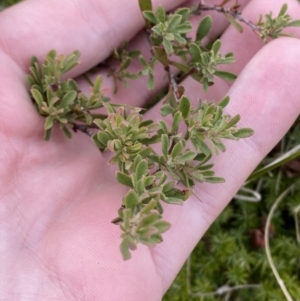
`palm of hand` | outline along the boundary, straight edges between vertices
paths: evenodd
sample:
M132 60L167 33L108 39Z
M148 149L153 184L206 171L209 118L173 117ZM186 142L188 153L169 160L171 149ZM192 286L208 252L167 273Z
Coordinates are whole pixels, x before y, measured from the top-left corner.
M72 140L67 140L59 130L55 131L50 142L43 141L42 118L37 115L30 102L24 82L24 72L21 67L32 51L24 46L22 59L12 51L9 56L0 52L2 86L0 92L1 118L0 133L1 138L0 185L0 254L2 270L0 277L0 297L6 300L19 300L23 297L34 300L122 300L159 300L193 247L206 230L208 226L227 203L249 173L285 132L299 112L298 93L289 89L291 107L282 112L279 108L285 82L295 79L298 66L291 57L278 64L279 71L293 74L285 80L267 78L262 86L261 79L266 77L268 67L278 60L275 50L283 42L278 41L268 47L276 57L256 71L258 77L253 79L253 70L258 63L266 60L268 53L262 53L243 74L230 90L232 98L243 98L230 109L244 114L245 123L250 123L258 108L265 111L266 120L257 120L254 129L258 134L253 142L243 142L238 150L231 145L221 161L216 161L217 172L226 178L227 183L216 191L205 185L201 187L202 204L195 200L190 200L181 208L169 206L165 217L174 225L166 235L164 243L152 249L141 246L135 251L133 260L123 263L119 251L120 233L118 227L110 223L120 205L120 201L126 190L115 182L113 168L107 164L107 157L99 152L86 136L77 133ZM58 46L58 53L77 49L93 59L83 61L81 72L100 59L81 49L81 43L75 41L70 49L64 45ZM258 41L246 54L241 54L235 72L239 73L261 45ZM38 20L47 17L47 1L44 6L33 1L25 1L23 10L32 11L31 4L42 10L42 16L34 16ZM141 104L140 98L122 90L114 101L120 104L126 95L133 104ZM283 51L295 56L300 42L288 40ZM224 47L239 48L238 44L228 45L235 35L231 29L224 33ZM1 26L7 25L8 15L17 16L20 12L17 7L0 17ZM217 99L228 91L227 85L220 91L214 90L209 97ZM193 82L187 82L187 87L197 98ZM41 58L49 50L46 46L38 51ZM157 118L158 113L153 109L147 117ZM8 38L13 30L3 38L4 43L12 43ZM92 15L93 0L86 4ZM252 162L243 162L251 154ZM236 155L242 159L236 164ZM272 137L266 136L273 129ZM276 114L277 119L267 116ZM243 93L244 87L251 87ZM268 103L272 98L273 106ZM255 0L251 3L255 9ZM171 1L164 1L170 6Z

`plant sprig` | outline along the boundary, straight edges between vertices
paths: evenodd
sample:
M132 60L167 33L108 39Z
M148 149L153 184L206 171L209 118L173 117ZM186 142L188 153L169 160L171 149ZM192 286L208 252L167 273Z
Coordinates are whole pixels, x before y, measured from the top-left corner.
M118 50L114 50L113 59L120 61L120 66L109 71L116 83L117 79L127 86L127 79L136 79L142 76L148 76L148 89L153 89L155 81L155 64L160 63L165 68L169 79L169 90L160 110L162 119L157 122L144 119L141 108L133 108L111 103L103 88L102 78L98 76L91 88L91 93L88 97L82 93L73 79L62 80L63 75L78 65L79 52L75 51L67 56L57 55L54 49L50 51L41 66L34 56L31 61L30 74L27 78L31 88L31 96L38 113L45 117L45 139L49 140L54 125L58 124L70 139L72 130L79 130L91 136L92 140L101 151L109 151L113 154L109 163L117 165L116 180L129 189L123 198L117 216L112 222L119 225L122 232L121 251L124 259L131 258L130 250L134 250L138 243L154 245L162 241L162 235L170 226L168 221L163 220L163 208L162 203L182 205L188 198L197 182L221 183L224 179L215 175L211 161L212 157L226 150L224 139L236 140L251 136L254 132L249 128L238 128L239 114L233 117L223 112L230 100L226 95L218 104L202 101L194 107L182 84L178 84L178 80L171 70L171 65L182 73L184 78L189 76L200 83L205 91L213 84L215 76L228 80L233 80L237 77L229 72L218 69L220 65L233 63L234 59L233 54L229 53L224 56L220 54L221 43L218 39L208 49L202 42L209 32L212 24L211 17L207 16L201 19L194 40L186 35L193 29L188 17L198 12L190 8L181 8L171 13L167 13L162 6L158 7L155 13L148 9L152 6L150 1L139 1L152 46L152 58L147 61L138 50L126 51L126 43ZM134 59L138 59L142 68L134 74L128 69ZM287 23L273 23L279 28L293 25L289 19ZM279 18L287 20L286 11L283 6ZM100 117L97 111L100 107L107 111ZM160 151L156 151L152 145L159 143L161 147ZM171 116L171 124L164 120L167 115ZM178 187L179 182L184 186L184 190ZM198 10L205 10L202 3ZM277 32L272 37L281 35ZM177 56L181 61L173 59Z

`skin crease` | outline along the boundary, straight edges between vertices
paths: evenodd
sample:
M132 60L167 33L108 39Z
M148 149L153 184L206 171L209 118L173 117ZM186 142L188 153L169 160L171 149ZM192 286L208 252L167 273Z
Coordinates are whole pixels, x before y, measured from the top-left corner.
M99 152L84 134L79 133L69 140L56 128L50 142L43 141L43 118L37 116L28 95L25 76L30 56L34 54L42 60L49 49L54 48L60 53L66 54L77 48L82 53L80 66L71 72L69 76L77 76L102 60L126 38L132 38L143 24L136 1L74 0L65 0L63 6L59 0L28 0L0 13L0 27L2 31L0 41L0 121L0 258L1 262L0 285L0 300L89 300L159 301L169 287L185 260L209 226L228 203L250 173L286 132L299 114L300 104L299 78L300 74L300 63L298 54L300 50L299 29L289 29L295 33L296 38L282 38L265 45L248 29L241 35L221 21L221 16L217 15L214 29L215 35L222 34L222 52L233 51L237 59L234 65L226 66L227 70L239 73L239 78L230 86L221 80L205 95L194 81L186 80L184 84L188 94L194 99L218 100L228 93L231 97L231 102L226 111L231 114L241 113L240 127L252 127L256 133L252 137L238 142L226 141L227 151L215 159L216 174L225 178L227 182L216 186L204 184L195 188L202 202L192 197L182 206L165 206L165 219L172 223L172 227L164 236L164 243L152 248L139 245L130 261L123 262L119 251L120 229L109 222L115 217L126 188L116 183L114 176L115 168L107 164L107 155ZM271 8L275 16L284 2L288 3L291 16L295 18L300 12L300 5L294 1L243 1L245 15L255 21L260 13L268 13ZM143 105L151 94L141 94L122 89L114 99L116 103ZM156 6L160 3L171 9L183 1L162 0L153 2ZM147 118L160 119L158 109L154 107L147 114ZM143 90L145 86L142 81L132 86L138 90ZM137 36L133 43L139 45L141 37Z

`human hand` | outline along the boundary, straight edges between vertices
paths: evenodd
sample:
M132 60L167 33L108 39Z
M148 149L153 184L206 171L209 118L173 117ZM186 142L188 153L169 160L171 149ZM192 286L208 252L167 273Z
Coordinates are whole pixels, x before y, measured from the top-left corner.
M54 131L50 142L43 141L43 118L37 115L29 97L25 79L31 55L36 55L41 60L52 47L65 55L77 48L82 54L81 63L70 75L76 77L103 60L122 42L133 37L144 24L136 1L65 0L63 4L58 0L28 0L0 14L0 27L2 31L0 42L0 79L0 134L1 138L0 157L0 299L7 300L147 300L151 301L160 300L189 254L212 222L226 205L255 167L280 139L298 116L300 106L298 84L300 65L298 57L300 46L298 39L280 39L265 46L248 27L242 35L231 27L226 29L227 23L221 15L214 14L214 27L211 38L221 35L223 53L234 51L237 63L226 69L241 75L231 87L219 80L205 95L197 83L189 80L185 82L186 92L196 99L220 100L227 92L231 97L231 104L227 107L230 114L241 113L241 126L252 127L255 132L254 136L237 143L227 142L227 152L215 159L216 175L225 177L226 183L217 186L203 184L194 188L202 203L192 197L181 207L167 205L165 214L172 227L164 236L164 242L151 249L140 244L130 261L124 262L119 252L120 234L119 228L109 222L115 217L125 191L115 180L113 167L107 165L108 154L101 154L85 135L78 133L69 141L58 129ZM288 2L290 14L295 17L300 13L300 5L294 1L245 1L244 15L250 19L257 20L258 15L273 10L275 14L284 2ZM114 102L143 106L154 92L147 92L146 83L141 79L133 84L130 90L121 88L118 94L112 96ZM141 48L145 53L149 52L148 40L140 33L132 42L133 48ZM159 2L170 9L184 2L179 0L163 0ZM157 70L157 90L165 83L163 70ZM148 118L159 119L159 112L156 106L147 113ZM112 87L111 79L105 79L104 86ZM80 79L82 91L88 89L87 85ZM298 37L299 30L293 30Z

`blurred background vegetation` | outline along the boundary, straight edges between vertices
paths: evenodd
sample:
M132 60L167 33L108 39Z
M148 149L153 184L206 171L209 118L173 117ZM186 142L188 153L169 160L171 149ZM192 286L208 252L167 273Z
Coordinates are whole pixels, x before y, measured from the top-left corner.
M300 211L300 159L300 119L298 119L290 130L282 140L263 161L246 183L200 241L163 298L163 301L274 301L289 300L283 294L278 282L282 280L293 301L300 300L300 229L299 219ZM3 9L20 1L21 0L0 0L0 7Z

